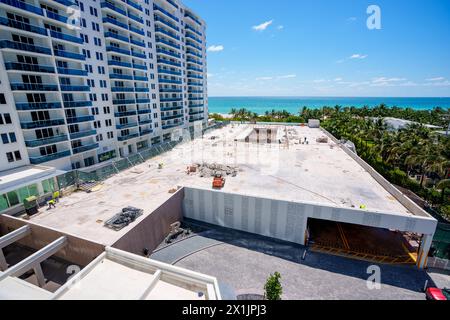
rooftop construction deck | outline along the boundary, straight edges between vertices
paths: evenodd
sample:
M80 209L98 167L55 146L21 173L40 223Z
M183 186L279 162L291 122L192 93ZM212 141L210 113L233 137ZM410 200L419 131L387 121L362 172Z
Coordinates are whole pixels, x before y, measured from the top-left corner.
M142 220L173 195L168 190L181 186L211 188L212 178L209 174L201 178L200 170L187 174L186 167L195 164L213 164L228 165L236 169L236 176L227 176L223 191L233 193L291 201L301 201L355 209L363 208L375 212L385 212L395 215L414 215L335 142L329 138L324 142L318 142L326 134L319 128L310 128L306 126L295 126L251 124L233 124L213 131L200 138L180 144L172 150L134 167L117 174L104 181L100 190L91 193L77 192L62 198L55 209L41 208L39 213L30 219L34 222L47 226L107 245L111 245L130 230L132 226ZM109 230L102 224L126 206L132 206L143 209L144 213L131 225L119 231Z

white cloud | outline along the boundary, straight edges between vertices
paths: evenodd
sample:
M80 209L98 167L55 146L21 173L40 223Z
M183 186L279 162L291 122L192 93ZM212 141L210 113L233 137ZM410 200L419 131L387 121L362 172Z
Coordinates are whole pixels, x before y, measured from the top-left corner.
M349 17L347 20L347 21L352 22L356 21L358 19L355 17Z
M279 30L283 30L284 28L284 26L282 25L280 25L276 28Z
M212 52L219 52L224 50L224 46L222 45L214 45L210 46L207 50L207 51Z
M251 28L257 31L263 31L267 29L267 27L269 27L273 22L273 20L272 20L265 22L259 25L254 26Z
M379 77L372 79L373 84L374 83L387 83L396 82L405 81L408 79L402 78L393 78Z
M334 81L339 82L343 80L343 78L337 77L339 78L335 78Z
M208 73L207 74L207 78L211 78L214 77L214 74Z
M354 54L350 56L349 59L364 59L368 57L368 55L356 54Z
M274 78L272 77L259 77L255 79L258 81L264 81L271 80Z
M284 75L276 77L279 79L285 79L294 78L298 77L294 74L287 74L289 75Z
M435 77L433 78L429 78L425 80L431 82L438 81L442 81L446 79L443 77Z

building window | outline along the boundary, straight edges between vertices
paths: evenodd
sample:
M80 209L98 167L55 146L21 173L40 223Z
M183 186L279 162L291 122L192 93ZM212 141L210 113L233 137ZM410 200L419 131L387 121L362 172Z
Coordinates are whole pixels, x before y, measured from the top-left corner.
M0 94L0 104L6 104L6 100L4 94Z
M10 152L6 153L6 154L8 161L8 162L12 163L10 162L14 162L14 158L12 152Z

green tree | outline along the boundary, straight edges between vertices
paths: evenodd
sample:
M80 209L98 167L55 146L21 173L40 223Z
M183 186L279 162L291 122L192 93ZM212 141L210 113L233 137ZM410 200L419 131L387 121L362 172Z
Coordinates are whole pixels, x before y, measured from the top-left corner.
M275 273L270 275L264 287L265 291L265 298L269 300L281 300L282 291L282 287L280 281L281 276L279 272L275 272Z

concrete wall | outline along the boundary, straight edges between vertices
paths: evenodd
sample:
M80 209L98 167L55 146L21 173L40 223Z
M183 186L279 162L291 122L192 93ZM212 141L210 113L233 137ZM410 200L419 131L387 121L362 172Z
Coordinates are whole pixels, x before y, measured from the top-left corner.
M29 225L31 228L31 234L18 241L17 243L32 249L38 250L62 236L67 236L68 244L54 255L58 257L80 266L86 266L104 251L105 246L84 239L63 233L59 231L23 220L6 215L0 215L0 235L4 235L25 225Z
M218 191L185 187L184 189L185 197L183 203L183 212L185 217L221 226L301 244L305 243L305 233L308 217L314 218L397 230L415 232L421 234L433 235L436 227L436 220L432 218L391 214L382 212L372 212L365 210L328 206L315 203L296 202L268 199L245 195L226 193Z
M436 257L428 257L428 260L427 265L429 268L433 268L445 270L450 270L450 260L438 258Z
M144 219L136 225L122 237L112 245L112 247L139 255L143 255L143 249L146 248L152 252L164 239L169 233L171 224L177 221L181 221L183 216L182 211L182 203L184 196L184 190L180 189L169 199Z

